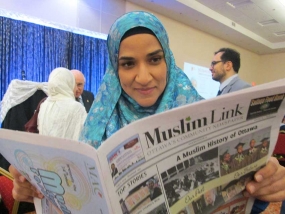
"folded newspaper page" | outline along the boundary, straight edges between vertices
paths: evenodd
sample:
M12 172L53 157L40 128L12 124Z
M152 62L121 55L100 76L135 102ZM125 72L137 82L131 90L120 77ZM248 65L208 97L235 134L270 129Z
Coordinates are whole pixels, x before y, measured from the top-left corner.
M253 203L253 199L243 197L241 193L256 171L263 167L273 152L278 135L280 122L285 112L285 79L228 94L187 105L139 120L123 128L103 143L101 147L97 150L88 145L79 142L22 132L0 129L0 151L6 159L10 162L33 184L45 195L45 199L37 203L37 213L116 213L129 214L136 213L140 214L149 213L185 213L189 214L224 213L250 213Z
M96 150L92 147L85 144L74 141L44 136L32 133L0 129L0 153L13 165L36 187L44 194L45 200L37 200L36 207L41 207L37 210L37 214L66 213L110 213L108 205L109 201L104 193L105 191L102 182L103 178L100 172L97 157Z

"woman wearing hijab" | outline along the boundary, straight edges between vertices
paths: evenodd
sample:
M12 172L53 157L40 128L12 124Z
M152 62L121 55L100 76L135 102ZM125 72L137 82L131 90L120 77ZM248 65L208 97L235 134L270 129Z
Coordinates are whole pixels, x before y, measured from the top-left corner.
M106 73L104 77L98 93L85 123L84 129L80 139L97 148L110 136L123 127L136 120L180 106L188 103L192 103L203 99L197 92L184 72L176 66L174 58L169 46L169 42L167 34L162 24L156 17L149 13L143 12L130 12L118 19L112 26L108 35L107 44L109 56L109 61Z
M174 108L188 103L192 103L202 99L194 88L189 80L182 70L177 67L171 51L169 48L168 36L161 22L153 15L149 13L139 11L128 13L119 18L113 25L110 30L107 41L109 56L110 57L106 73L104 77L98 93L91 108L84 125L80 140L85 142L97 148L108 138L117 131L123 127L139 119ZM285 169L281 167L273 158L268 164L255 175L255 181L250 182L247 186L247 196L255 196L265 200L280 200L285 198L285 181L281 179L285 177ZM20 182L19 178L24 179L11 167L11 173L18 178L14 184L13 197L18 200L32 201L33 196L42 197L41 195L31 189L27 182ZM272 189L269 184L276 187Z
M50 73L48 83L48 98L41 104L39 113L38 118L38 124L39 134L63 138L77 140L81 131L84 122L87 114L84 107L80 103L75 101L74 93L75 83L75 79L72 73L68 69L64 68L56 68Z

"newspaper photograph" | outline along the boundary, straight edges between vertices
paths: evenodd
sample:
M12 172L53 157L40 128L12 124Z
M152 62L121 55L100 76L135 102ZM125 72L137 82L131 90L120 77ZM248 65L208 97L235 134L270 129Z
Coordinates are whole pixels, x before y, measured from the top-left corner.
M223 200L219 200L215 202L215 206L211 206L211 211L228 201L244 190L246 183L252 179L254 172L266 163L269 147L270 127L263 128L257 130L258 124L261 128L264 123L259 122L251 131L236 137L234 130L230 136L225 135L215 141L207 141L196 146L192 147L187 150L183 149L181 152L177 153L157 164L157 167L163 182L164 191L167 198L168 206L172 213L177 213L183 207L192 206L194 210L192 213L206 213L197 208L199 204L205 206L201 201L205 201L208 195L214 195ZM233 182L225 186L220 186L228 183L229 179ZM213 144L220 145L210 150ZM170 163L175 163L175 165L166 165L165 162ZM241 142L243 142L250 142L247 144ZM207 208L207 213L210 213ZM228 140L229 137L232 141Z
M156 173L157 171L155 166L150 168L133 177L124 185L119 189L118 189L117 193L120 199L120 203L123 214L144 213L151 213L155 214L160 213L166 213L166 207L164 195L162 194L162 190L160 181Z
M145 162L145 159L138 136L139 135L135 135L130 138L126 140L119 145L110 152L108 156L109 167L111 171L110 172L112 176L115 185L122 177L123 177L129 172Z
M157 165L160 172L161 177L163 181L163 184L169 207L174 207L177 201L183 200L187 200L189 204L191 201L189 197L183 198L189 193L200 191L199 189L201 185L214 179L219 178L218 155L218 149L216 148L195 156L189 156L187 151L180 154L177 154L170 158L165 160L166 161L172 163L178 163L173 166L167 166L171 168L165 170L163 162Z

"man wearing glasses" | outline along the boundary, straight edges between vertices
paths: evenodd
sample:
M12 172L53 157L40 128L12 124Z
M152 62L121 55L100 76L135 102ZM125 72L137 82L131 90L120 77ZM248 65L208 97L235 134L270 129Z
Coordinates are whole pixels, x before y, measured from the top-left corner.
M240 54L236 51L232 49L228 48L222 48L216 52L215 53L213 60L211 63L210 70L212 74L212 79L216 81L220 82L220 87L217 96L221 95L222 94L230 93L236 91L246 88L251 87L251 85L242 80L238 77L238 73L240 66Z

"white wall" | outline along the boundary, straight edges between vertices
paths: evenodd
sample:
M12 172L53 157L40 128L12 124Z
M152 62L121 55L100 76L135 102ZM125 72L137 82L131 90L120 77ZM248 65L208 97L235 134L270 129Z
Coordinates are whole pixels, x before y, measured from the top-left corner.
M259 81L264 81L264 82L276 80L281 78L285 78L285 53L281 53L279 54L261 55L259 62L259 71L257 71L256 76L261 80Z

